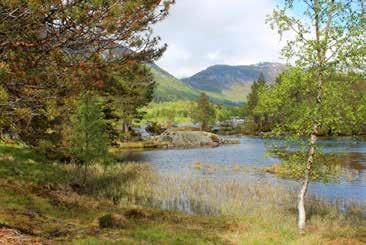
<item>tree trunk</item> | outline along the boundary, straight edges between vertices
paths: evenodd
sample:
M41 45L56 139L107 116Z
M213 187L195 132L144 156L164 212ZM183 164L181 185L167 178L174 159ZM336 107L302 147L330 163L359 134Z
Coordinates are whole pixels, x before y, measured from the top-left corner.
M129 126L126 120L123 122L123 126L124 132L126 135L129 133Z
M87 128L85 124L84 128L85 132L85 152L88 153L89 151L89 135L88 126ZM88 160L85 160L90 158L84 156L84 174L83 183L84 187L86 185L87 175ZM86 121L89 122L89 110L90 102L89 98L90 94L88 93L86 93Z
M83 186L86 186L87 176L87 171L88 165L87 167L87 162L85 162L84 165L84 173L83 182Z
M305 233L306 216L305 205L305 198L308 188L309 183L311 176L311 172L314 159L316 142L317 142L318 126L314 124L314 128L310 139L310 147L305 171L304 182L299 194L298 209L298 228L299 228L301 235Z
M310 147L305 171L304 182L299 194L298 209L298 227L301 234L305 233L306 218L305 205L305 198L308 188L315 155L318 132L321 125L321 122L318 114L322 104L323 88L323 80L325 59L327 47L323 47L321 39L321 21L320 17L321 11L321 5L319 0L314 0L314 14L315 22L316 60L318 64L317 85L316 108L314 108L315 112L314 124L310 139ZM324 40L328 45L328 38L329 26L332 20L333 11L329 11L328 15L329 17L327 24L323 31L325 36ZM334 0L330 1L334 5Z

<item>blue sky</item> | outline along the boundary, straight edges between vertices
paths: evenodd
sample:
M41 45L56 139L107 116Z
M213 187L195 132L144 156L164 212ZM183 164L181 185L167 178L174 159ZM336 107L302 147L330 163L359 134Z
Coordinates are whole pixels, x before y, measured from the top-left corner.
M275 62L285 62L280 57L280 51L285 42L280 42L280 37L265 24L265 18L278 4L281 0L178 0L168 16L165 20L154 27L155 33L161 36L163 42L169 45L168 50L161 59L157 62L160 66L179 78L190 76L212 65L218 64L241 65L253 64L266 61Z

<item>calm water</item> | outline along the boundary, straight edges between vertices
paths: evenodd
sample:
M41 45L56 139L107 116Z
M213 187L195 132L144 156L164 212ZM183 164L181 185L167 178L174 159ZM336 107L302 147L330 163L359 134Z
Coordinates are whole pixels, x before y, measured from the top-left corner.
M254 183L258 182L269 185L279 185L289 187L294 189L299 188L300 182L277 177L271 174L264 173L258 170L259 168L269 166L280 161L274 157L269 157L266 151L270 145L271 141L255 137L241 137L241 144L235 145L227 145L215 148L181 149L140 151L125 153L126 158L131 161L148 162L161 174L164 175L208 177L214 179L234 179L243 182L249 182ZM330 201L337 201L341 200L361 202L366 202L366 143L349 138L338 138L336 139L324 139L320 140L321 149L325 152L334 153L343 155L343 161L342 168L344 173L340 179L331 183L326 184L318 182L311 183L309 191L313 195L318 196ZM227 169L224 171L209 171L195 168L193 164L197 162L217 166L221 169ZM239 166L246 171L233 171Z

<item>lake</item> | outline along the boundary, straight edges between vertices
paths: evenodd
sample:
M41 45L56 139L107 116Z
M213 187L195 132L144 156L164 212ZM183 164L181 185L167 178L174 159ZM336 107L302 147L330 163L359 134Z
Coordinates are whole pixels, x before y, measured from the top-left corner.
M284 143L280 140L270 140L257 137L249 137L245 136L240 138L240 144L234 145L225 145L217 148L171 149L135 151L123 153L128 161L146 162L150 163L159 174L165 176L193 176L197 178L205 177L214 180L234 180L245 183L259 183L272 186L276 185L289 188L296 191L300 187L301 181L292 180L278 177L260 170L262 168L280 162L278 158L267 155L267 149L271 147L271 143ZM357 140L350 138L324 138L319 141L320 148L325 152L338 154L343 156L342 165L342 176L336 180L329 183L313 182L310 184L309 193L315 196L331 202L353 201L359 203L366 203L366 145L365 141ZM200 165L215 166L210 169L201 168Z

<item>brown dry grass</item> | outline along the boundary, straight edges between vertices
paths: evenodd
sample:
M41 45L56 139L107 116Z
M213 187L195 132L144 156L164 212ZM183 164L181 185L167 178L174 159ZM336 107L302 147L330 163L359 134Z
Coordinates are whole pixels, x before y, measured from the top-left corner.
M24 234L23 234L17 230L13 229L5 228L0 228L0 244L7 245L38 245L43 244L39 238L32 236Z

